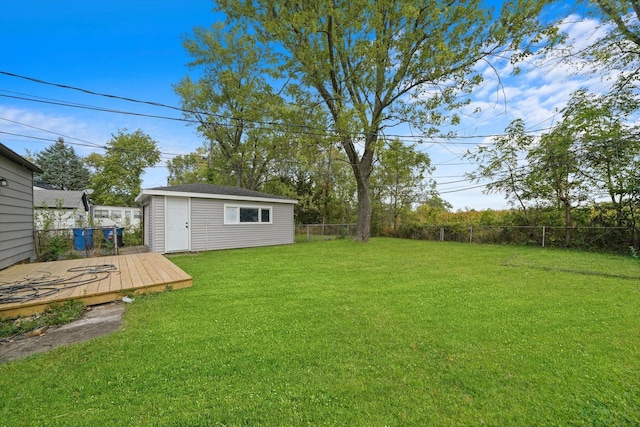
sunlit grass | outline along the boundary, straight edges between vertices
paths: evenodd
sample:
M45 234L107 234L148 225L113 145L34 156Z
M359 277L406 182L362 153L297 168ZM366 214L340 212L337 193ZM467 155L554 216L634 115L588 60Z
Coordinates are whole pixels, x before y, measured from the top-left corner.
M172 425L595 425L636 425L640 423L640 279L640 263L632 258L536 248L375 239L366 245L344 240L265 248L213 252L170 258L194 278L193 288L138 299L128 308L123 329L114 335L0 366L0 424L23 425L167 424Z

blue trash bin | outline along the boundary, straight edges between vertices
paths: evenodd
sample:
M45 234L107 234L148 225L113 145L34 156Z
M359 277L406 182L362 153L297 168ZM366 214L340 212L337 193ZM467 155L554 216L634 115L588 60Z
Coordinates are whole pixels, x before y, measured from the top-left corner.
M124 228L117 228L116 232L118 241L118 247L123 247L124 245L123 236Z
M104 228L103 231L106 242L113 243L113 234L114 228ZM123 232L124 228L116 228L116 234L118 242L118 247L122 247L124 246L123 237Z
M113 243L113 228L103 228L103 232L105 240L110 243Z
M84 250L93 246L93 229L73 228L74 244L74 250Z

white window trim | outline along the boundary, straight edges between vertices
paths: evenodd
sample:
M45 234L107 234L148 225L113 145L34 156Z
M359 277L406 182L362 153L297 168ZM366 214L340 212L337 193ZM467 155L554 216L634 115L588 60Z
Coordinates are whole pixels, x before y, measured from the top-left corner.
M241 204L224 204L223 211L224 225L260 225L273 224L273 205L263 205ZM259 209L258 216L259 222L240 222L240 208ZM228 208L235 208L237 221L233 222L227 221L227 215L226 213ZM269 218L269 222L262 222L262 210L270 210Z

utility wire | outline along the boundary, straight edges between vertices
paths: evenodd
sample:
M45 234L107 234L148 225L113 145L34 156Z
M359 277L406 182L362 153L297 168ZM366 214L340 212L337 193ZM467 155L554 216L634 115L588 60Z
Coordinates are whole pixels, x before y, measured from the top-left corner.
M140 100L134 98L98 92L74 86L46 81L5 71L0 71L1 75L23 79L37 83L65 89L77 91L91 95L121 100L179 111L184 114L201 115L212 117L228 121L234 121L238 118L208 112L191 110L153 101ZM479 139L494 138L503 136L507 134L461 135L417 136L413 135L385 134L386 139L393 138L402 139L406 141L430 143L437 144L448 143L454 145L476 145L476 143L452 142L452 140ZM189 123L201 123L197 120L131 112L64 102L30 98L8 95L0 95L4 97L16 99L84 109L168 120L181 121ZM298 133L320 136L335 136L337 132L329 129L299 124L253 120L242 118L243 121L265 126L295 128L302 129ZM533 134L552 129L550 128L531 130L527 132ZM236 127L237 125L226 123L217 123L217 125L229 127ZM362 137L363 133L351 133L351 136ZM321 133L308 132L313 130ZM419 141L425 139L431 141Z
M0 120L6 121L12 123L38 130L40 131L57 135L61 137L78 141L88 144L97 148L106 148L99 144L84 140L52 131L41 128L23 123L8 119L0 117Z
M24 138L44 141L49 142L56 142L59 140L55 139L47 138L21 134L2 131L0 131L0 134L5 134L19 137ZM110 147L98 145L95 143L88 142L88 144L86 144L75 142L71 142L64 140L65 144L80 146L84 146L94 148L107 149ZM182 154L174 153L170 153L161 151L160 154L166 156L172 156L174 157L179 156ZM50 132L55 133L56 132Z
M100 107L87 106L63 102L51 101L8 95L0 94L0 97L22 100L33 102L62 106L74 108L86 109L96 111L113 113L143 117L160 119L193 123L198 123L198 121L190 119L156 115L112 109Z

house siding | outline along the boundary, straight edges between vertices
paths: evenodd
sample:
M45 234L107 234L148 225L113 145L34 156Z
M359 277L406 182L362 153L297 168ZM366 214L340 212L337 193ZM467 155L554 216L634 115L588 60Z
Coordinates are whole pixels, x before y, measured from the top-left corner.
M152 247L151 242L151 228L152 224L150 220L151 216L151 207L150 203L144 204L142 209L143 215L142 221L143 233L143 244L150 248Z
M197 251L212 250L290 244L294 242L293 229L294 231L293 204L242 202L230 200L218 200L191 198L191 251ZM224 224L224 207L225 203L236 205L244 205L272 207L272 224L253 223L249 224Z
M42 230L46 228L55 230L70 229L87 226L84 211L77 209L67 209L43 208L37 205L34 210L35 229Z
M0 269L5 268L11 265L34 257L33 222L33 186L32 171L0 155L0 176L6 178L9 183L9 187L0 187Z
M292 244L295 240L294 206L298 201L273 195L240 188L211 185L200 183L147 189L142 191L136 198L136 202L144 204L145 237L148 242L149 249L154 252L167 253L167 248L177 251L185 250L194 252L214 250ZM243 223L225 224L225 206L271 208L270 223ZM172 203L167 207L167 198L179 198L186 201L189 215L185 218L181 205ZM183 229L178 225L186 218L188 230ZM169 225L172 241L167 242L167 229ZM168 214L171 222L167 223ZM189 234L182 234L181 230Z
M90 209L92 219L95 223L105 227L130 227L139 227L142 213L140 208L136 207L116 206L96 205L92 205ZM101 213L106 213L106 218L95 214L99 211L103 211Z
M150 251L157 252L165 253L165 200L164 196L152 196L150 204L150 222L152 225L150 229Z

